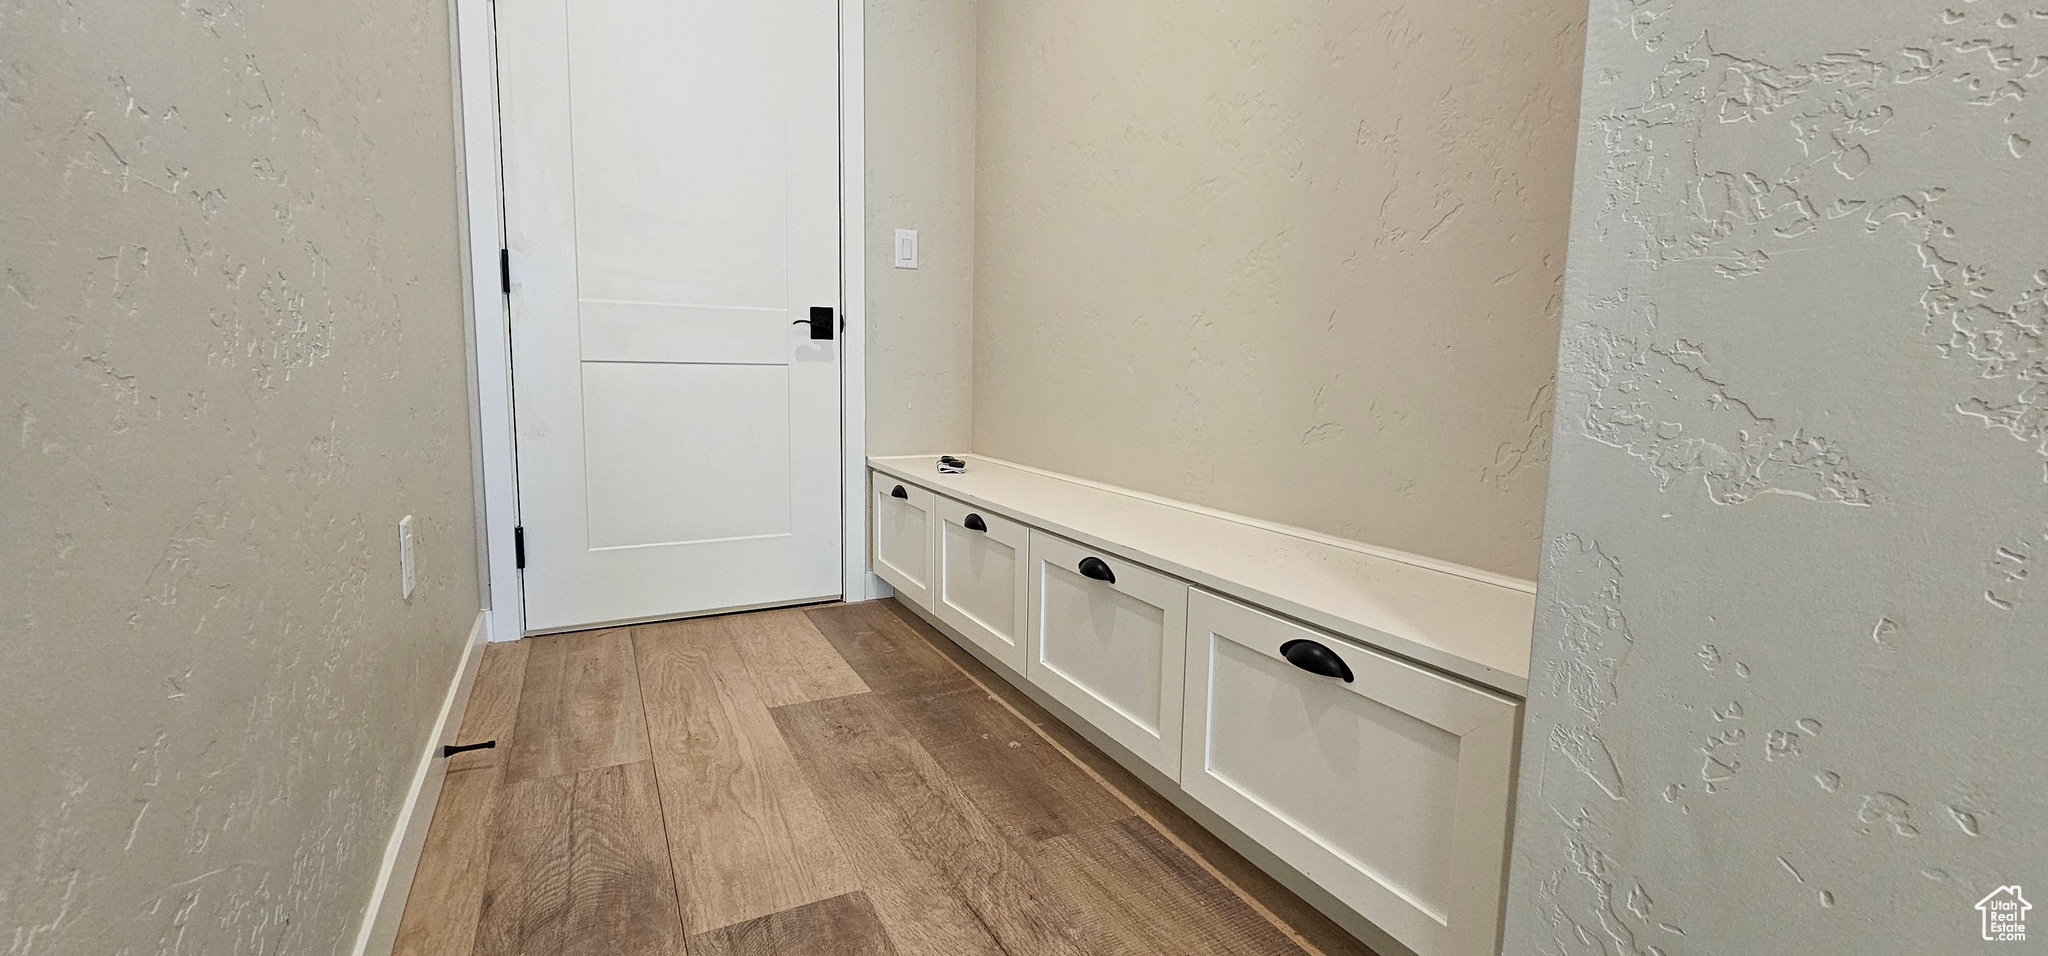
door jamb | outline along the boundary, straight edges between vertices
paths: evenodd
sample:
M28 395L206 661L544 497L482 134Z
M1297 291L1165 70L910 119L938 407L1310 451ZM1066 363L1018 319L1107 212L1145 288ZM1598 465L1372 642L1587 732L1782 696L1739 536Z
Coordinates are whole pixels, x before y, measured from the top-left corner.
M466 292L477 394L475 400L483 499L478 534L482 542L491 641L515 640L524 635L524 610L513 532L519 522L510 351L509 306L498 276L499 250L504 247L495 61L495 11L491 0L453 0L458 65L457 92L460 105L458 147L468 286Z
M864 1L839 0L840 105L840 190L842 437L842 596L845 601L872 600L893 593L868 567L868 499L866 487L865 333L866 329L865 242Z
M460 102L458 155L468 286L466 293L475 371L478 453L484 500L478 532L485 557L491 641L515 640L525 635L525 614L513 535L519 523L512 382L509 301L493 268L504 245L502 167L499 146L493 0L453 0ZM842 593L847 600L866 600L888 593L867 567L867 505L865 489L864 74L864 20L861 0L840 0L839 8L840 100L840 310L842 541Z

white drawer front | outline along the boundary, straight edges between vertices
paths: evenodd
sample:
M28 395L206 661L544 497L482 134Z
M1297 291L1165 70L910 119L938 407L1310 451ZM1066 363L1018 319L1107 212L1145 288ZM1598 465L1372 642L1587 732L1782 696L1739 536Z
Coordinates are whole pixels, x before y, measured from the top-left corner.
M1031 595L1026 677L1169 777L1179 778L1185 618L1188 587L1184 582L1033 529L1029 536ZM1087 577L1082 567L1098 561L1113 581Z
M1496 948L1506 855L1513 748L1519 705L1445 676L1206 592L1191 588L1188 615L1187 684L1189 693L1182 787L1190 794L1423 956L1492 956ZM1350 682L1291 664L1280 648L1297 639L1322 646L1352 674Z
M932 514L935 496L930 491L877 472L870 472L874 517L874 572L896 588L901 595L922 607L931 609L932 556L934 527Z
M934 605L936 614L984 650L1021 674L1025 669L1025 639L1028 598L1028 533L1025 526L939 495L936 500L937 535L935 561Z

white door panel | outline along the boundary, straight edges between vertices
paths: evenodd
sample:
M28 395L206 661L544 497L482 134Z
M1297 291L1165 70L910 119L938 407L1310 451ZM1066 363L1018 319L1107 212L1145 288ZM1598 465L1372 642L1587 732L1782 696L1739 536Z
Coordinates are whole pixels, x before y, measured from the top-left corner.
M737 365L585 362L584 367L585 452L590 549L699 544L735 538L789 535L789 367L780 365ZM733 415L703 414L704 410L731 406Z
M838 306L837 6L828 0L728 4L691 0L500 0L498 5L508 243L513 269L512 317L521 519L525 530L527 627L542 631L832 597L841 589L838 341L812 341L801 324L813 306Z
M784 261L789 233L784 185L788 175L785 128L772 120L787 114L786 52L783 16L802 13L802 4L624 0L566 0L574 150L574 181L581 294L586 299L786 307L784 271L762 265ZM682 215L649 215L650 210L688 211Z
M580 304L582 358L586 361L697 363L747 365L786 365L790 360L789 332L792 320L786 310L751 307L722 307L584 299Z

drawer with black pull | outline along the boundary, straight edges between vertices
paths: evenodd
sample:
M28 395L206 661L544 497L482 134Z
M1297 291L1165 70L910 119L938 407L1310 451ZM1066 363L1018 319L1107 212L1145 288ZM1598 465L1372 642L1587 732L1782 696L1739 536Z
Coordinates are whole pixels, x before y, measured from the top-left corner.
M1025 525L940 495L936 500L937 535L934 555L933 612L985 652L1020 674L1024 671L1028 597L1028 530Z
M1194 587L1188 596L1186 664L1187 709L1180 784L1185 792L1423 956L1467 956L1494 952L1503 888L1518 702L1452 677Z
M873 519L873 571L893 586L902 597L928 609L932 607L934 505L936 496L929 490L899 481L879 472L871 472Z
M1030 604L1025 677L1168 777L1178 778L1181 758L1183 656L1188 584L1149 568L1032 528L1029 534Z

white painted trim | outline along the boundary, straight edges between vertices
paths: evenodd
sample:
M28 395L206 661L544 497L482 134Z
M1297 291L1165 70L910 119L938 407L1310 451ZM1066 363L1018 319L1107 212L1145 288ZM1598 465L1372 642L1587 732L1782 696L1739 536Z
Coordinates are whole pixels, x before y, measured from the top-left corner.
M443 701L440 711L396 820L352 952L353 956L387 956L392 952L403 911L445 775L446 762L441 756L441 748L456 738L482 657L480 650L490 630L490 610L480 610L470 630L461 659Z
M1321 533L1311 530L1264 520L1192 503L983 455L969 453L962 456L971 460L982 460L1030 473L1233 522L1330 546L1392 560L1530 594L1536 592L1536 582L1430 557Z
M462 183L471 316L483 480L483 521L479 530L485 549L492 624L491 641L516 640L524 634L524 610L513 535L519 521L513 419L509 309L496 272L503 240L493 12L490 0L452 0L455 11Z
M842 385L842 576L845 601L872 599L894 593L868 570L868 506L866 486L865 328L865 268L864 3L859 0L840 0L841 248L842 327L840 345Z

